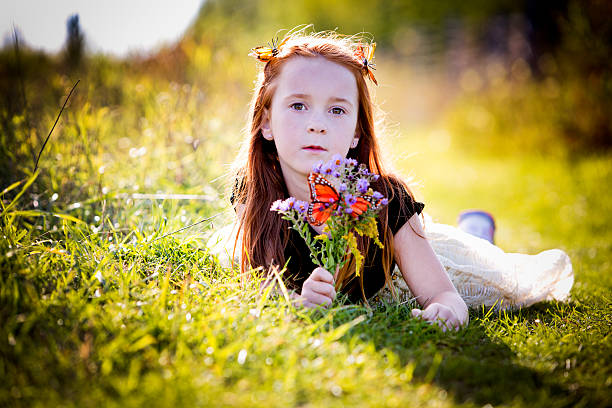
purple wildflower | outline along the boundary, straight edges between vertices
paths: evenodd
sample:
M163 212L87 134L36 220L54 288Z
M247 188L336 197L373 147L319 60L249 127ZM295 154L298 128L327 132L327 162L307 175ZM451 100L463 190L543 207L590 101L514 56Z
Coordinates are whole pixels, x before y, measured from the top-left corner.
M323 164L322 161L318 161L313 167L313 170L311 170L315 173L321 173Z
M298 213L298 214L303 215L306 211L308 207L308 203L304 201L298 200L297 199L294 205L294 209L296 209Z
M383 205L383 206L388 204L388 200L387 198L383 198L381 201L381 205Z
M354 213L353 212L353 209L350 207L345 208L345 213L350 214Z
M271 206L270 211L279 211L279 207L282 201L283 200L279 200L281 199L274 201Z
M351 159L346 159L346 165L349 166L355 167L358 163L355 159L349 158Z
M321 173L328 175L330 175L333 171L334 170L332 167L331 163L327 163L323 165L321 169Z
M341 176L340 171L339 173L336 169L333 173L333 177L338 178L342 177Z
M332 156L332 164L334 167L334 168L342 164L343 160L343 158L340 154L336 154Z
M373 182L374 181L376 181L381 177L377 174L376 174L372 175Z
M365 194L367 191L369 186L369 182L364 178L361 178L357 181L356 186L358 190L361 194Z
M347 185L345 183L341 183L339 186L338 190L341 192L345 192L347 189Z
M289 211L290 207L287 199L283 201L281 201L278 206L278 210L277 211L281 212L285 212Z
M349 206L351 206L355 204L357 200L358 199L354 196L350 194L346 194L344 197L345 203Z
M294 207L295 202L296 204L296 199L293 197L289 197L286 201L288 205L289 209L295 208Z
M383 196L380 192L376 191L375 190L372 196L375 199L379 199L383 198Z

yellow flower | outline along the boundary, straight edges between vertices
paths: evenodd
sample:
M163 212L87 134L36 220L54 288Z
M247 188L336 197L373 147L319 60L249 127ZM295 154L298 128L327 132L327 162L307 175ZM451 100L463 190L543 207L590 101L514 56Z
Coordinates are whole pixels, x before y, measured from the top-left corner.
M355 270L356 276L360 276L360 271L362 263L364 258L358 248L356 238L351 231L348 234L341 237L346 240L348 247L349 251L351 252L355 259Z
M362 236L367 236L373 239L376 244L382 249L384 247L382 243L379 239L377 224L375 217L370 217L365 219L363 223L355 227L355 231Z
M316 235L314 238L317 240L323 241L327 241L329 239L327 235L325 234L319 234L321 235Z

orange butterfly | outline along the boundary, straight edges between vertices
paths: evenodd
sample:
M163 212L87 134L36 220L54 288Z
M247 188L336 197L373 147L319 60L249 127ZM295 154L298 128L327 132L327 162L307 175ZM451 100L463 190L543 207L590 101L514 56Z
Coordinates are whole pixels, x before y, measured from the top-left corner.
M276 42L273 38L270 45L268 42L268 46L259 46L251 49L249 56L252 56L263 62L267 62L278 55L280 49L288 40L291 36L286 36L279 45L278 43L277 45L278 39L277 37Z
M308 220L312 225L317 226L323 225L337 208L340 198L336 190L329 181L319 174L315 173L311 173L308 178L310 190L311 200L307 213ZM352 211L350 215L357 219L363 213L367 211L374 201L374 198L370 196L358 196L355 203L351 207ZM380 201L374 205L378 206Z
M360 41L357 47L359 47L355 51L354 55L361 60L363 64L363 68L366 72L372 81L377 85L377 81L374 76L373 71L375 69L375 65L372 61L376 47L376 42L372 43L367 46L367 55Z

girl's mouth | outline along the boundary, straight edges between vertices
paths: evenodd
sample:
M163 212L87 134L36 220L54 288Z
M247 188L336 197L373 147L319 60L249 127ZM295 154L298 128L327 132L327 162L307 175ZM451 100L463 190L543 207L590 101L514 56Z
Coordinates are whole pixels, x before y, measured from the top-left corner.
M319 151L323 151L327 150L322 147L317 145L308 145L310 146L306 146L302 149L309 151L314 151L312 152Z

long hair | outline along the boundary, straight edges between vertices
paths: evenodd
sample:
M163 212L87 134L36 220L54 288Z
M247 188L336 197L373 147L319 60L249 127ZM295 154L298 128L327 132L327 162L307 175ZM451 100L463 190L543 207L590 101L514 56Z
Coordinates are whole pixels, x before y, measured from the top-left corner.
M250 131L246 145L246 158L239 163L238 182L234 190L233 202L244 205L239 217L240 230L242 234L241 267L243 273L252 267L262 267L266 270L275 265L282 267L285 263L284 251L289 239L289 223L268 209L275 200L287 198L288 194L274 142L264 139L261 128L264 117L264 109L270 109L276 85L274 80L280 75L284 62L294 57L322 57L348 68L354 75L357 84L359 105L356 132L359 139L357 147L350 150L347 156L367 165L372 173L380 175L378 181L373 183L373 187L391 200L395 191L402 190L392 188L392 184L402 185L412 198L412 194L405 183L387 173L382 165L379 144L375 135L374 108L363 71L363 61L354 55L355 44L348 38L327 32L322 34L302 35L292 35L275 57L266 63L256 86L250 112ZM381 232L383 268L386 284L390 283L391 266L393 262L393 237L388 225L387 209L383 207L378 216ZM341 288L355 276L355 261L351 258L336 276L337 287ZM358 247L367 259L367 250L370 246L369 237L359 237ZM363 285L363 274L359 276L362 296L365 300ZM400 204L405 202L404 197L398 197Z

